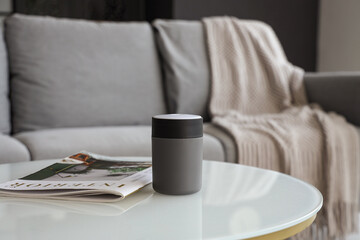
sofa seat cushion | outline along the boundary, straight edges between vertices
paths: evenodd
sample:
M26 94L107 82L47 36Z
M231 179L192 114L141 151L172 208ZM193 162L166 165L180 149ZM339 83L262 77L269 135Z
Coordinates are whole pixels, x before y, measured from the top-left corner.
M16 14L6 19L5 30L10 63L11 81L11 100L13 116L13 131L15 132L54 128L126 125L146 125L151 123L151 116L166 112L161 79L161 72L151 26L147 22L137 23L93 22L81 20L59 19L48 17L39 17Z
M62 158L80 151L84 150L100 154L114 156L151 156L151 126L121 126L117 127L100 127L78 128L70 128L54 129L34 131L19 133L14 136L28 147L33 160ZM205 134L204 137L204 159L223 161L224 157L224 151L220 141L215 137Z
M0 134L0 164L7 163L21 162L26 161L30 161L30 154L28 150L25 145L18 141L18 140L7 135Z

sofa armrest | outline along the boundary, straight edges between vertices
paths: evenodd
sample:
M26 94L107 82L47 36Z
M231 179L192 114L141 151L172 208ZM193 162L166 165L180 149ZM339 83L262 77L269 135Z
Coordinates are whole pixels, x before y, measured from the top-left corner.
M234 141L232 136L224 130L217 126L211 123L205 123L204 126L204 133L206 133L215 137L220 141L224 149L225 155L225 161L228 162L236 163L237 161L237 151L235 141Z
M306 92L309 103L318 103L326 111L333 111L345 116L348 121L360 127L360 72L339 72L335 73L306 73L304 79Z

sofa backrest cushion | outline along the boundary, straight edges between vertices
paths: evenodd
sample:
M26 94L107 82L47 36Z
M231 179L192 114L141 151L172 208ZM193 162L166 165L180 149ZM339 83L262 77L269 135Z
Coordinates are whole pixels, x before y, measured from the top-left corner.
M94 22L81 20L59 19L48 17L38 17L15 14L6 20L5 30L10 62L11 80L11 97L13 112L13 126L14 132L63 127L82 127L89 126L150 124L152 115L166 112L161 79L161 73L152 30L148 23L130 23Z
M8 69L7 56L5 44L3 36L3 32L0 28L0 133L4 133L6 134L10 133L10 118L9 95L8 88L9 90Z
M160 54L163 61L163 68L167 103L169 107L169 111L173 113L189 113L202 115L205 120L208 118L207 109L209 97L210 85L210 78L209 65L206 48L204 31L201 21L169 20L156 20L153 24L156 34L156 39Z

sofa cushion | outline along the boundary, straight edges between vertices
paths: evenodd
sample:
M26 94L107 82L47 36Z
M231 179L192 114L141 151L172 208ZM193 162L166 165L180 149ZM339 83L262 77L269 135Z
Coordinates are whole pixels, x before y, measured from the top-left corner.
M77 128L70 128L54 129L34 131L19 133L14 136L29 148L33 160L60 158L73 154L79 151L84 150L100 154L115 156L151 156L151 126L122 126L120 127L99 127ZM223 161L224 157L224 151L220 142L216 137L204 134L204 159Z
M156 30L156 39L160 54L163 61L163 70L165 79L166 95L170 113L189 113L202 115L205 121L208 119L207 109L210 85L210 75L203 27L200 21L192 21L174 20L170 21L160 20L156 20L153 24Z
M151 26L147 23L129 23L95 22L79 20L59 19L48 17L37 17L16 14L6 19L5 30L10 62L10 70L12 75L11 86L14 132L64 127L78 127L112 125L150 124L152 115L166 112L163 96L160 69Z
M10 114L8 84L9 86L8 75L8 71L7 56L4 39L3 38L3 30L2 32L0 28L0 133L6 133L6 134L10 132Z
M20 142L14 138L11 137L7 135L1 134L0 135L0 164L6 163L10 163L28 161L30 160L30 154L27 148Z

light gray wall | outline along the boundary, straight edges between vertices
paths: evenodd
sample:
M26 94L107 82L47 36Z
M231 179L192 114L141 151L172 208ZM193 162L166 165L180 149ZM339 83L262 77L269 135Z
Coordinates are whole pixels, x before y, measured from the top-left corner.
M6 16L12 12L12 0L0 0L0 27L4 26L3 25L3 22Z
M12 8L12 0L0 0L0 12L11 12Z
M318 58L317 71L360 71L360 0L321 0L320 3L318 49Z

